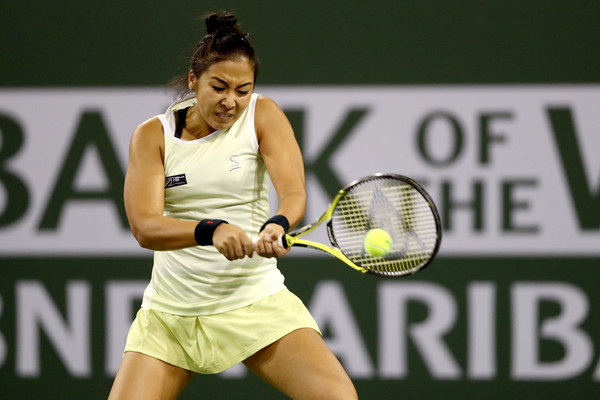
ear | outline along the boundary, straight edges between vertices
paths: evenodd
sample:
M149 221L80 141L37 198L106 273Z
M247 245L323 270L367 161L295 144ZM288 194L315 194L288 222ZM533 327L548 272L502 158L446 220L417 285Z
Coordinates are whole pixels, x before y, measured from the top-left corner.
M196 77L192 70L190 70L188 74L188 86L190 90L194 90L194 89L196 85Z

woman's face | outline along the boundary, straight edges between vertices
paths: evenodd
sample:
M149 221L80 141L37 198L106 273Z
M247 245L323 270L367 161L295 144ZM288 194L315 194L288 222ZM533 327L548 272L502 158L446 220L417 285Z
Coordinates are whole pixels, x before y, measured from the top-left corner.
M197 80L190 70L189 81L196 93L197 103L196 107L209 132L230 128L240 116L249 104L254 86L254 68L246 58L238 60L224 60L210 66Z

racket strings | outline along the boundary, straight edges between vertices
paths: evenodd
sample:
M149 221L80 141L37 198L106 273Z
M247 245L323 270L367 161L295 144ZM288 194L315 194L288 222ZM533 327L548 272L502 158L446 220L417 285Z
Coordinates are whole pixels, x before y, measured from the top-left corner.
M429 204L419 192L408 183L394 179L385 178L366 181L352 187L338 203L332 217L332 233L340 250L356 264L382 275L396 275L414 272L427 262L435 251L437 238L437 226ZM377 228L385 230L392 237L392 243L388 253L382 257L374 257L364 250L364 241L367 231Z

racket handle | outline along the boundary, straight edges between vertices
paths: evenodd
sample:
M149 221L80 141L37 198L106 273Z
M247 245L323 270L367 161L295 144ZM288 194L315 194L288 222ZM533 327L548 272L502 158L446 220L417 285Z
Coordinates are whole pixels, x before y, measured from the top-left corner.
M284 233L277 239L277 243L282 247L287 249L289 247L286 238L286 234Z
M286 235L287 234L282 234L282 235L278 237L277 242L280 246L284 248L288 248L287 240L284 240ZM253 248L255 251L256 249L256 245L258 241L258 238L254 238L253 240L252 238Z

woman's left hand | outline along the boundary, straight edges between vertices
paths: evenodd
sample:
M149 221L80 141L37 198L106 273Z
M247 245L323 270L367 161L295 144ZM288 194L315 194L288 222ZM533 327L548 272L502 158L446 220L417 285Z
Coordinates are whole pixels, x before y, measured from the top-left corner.
M281 257L285 255L289 252L290 248L285 248L279 245L278 242L279 237L284 234L283 227L274 223L267 224L260 234L255 246L256 251L259 256L270 258L273 257Z

